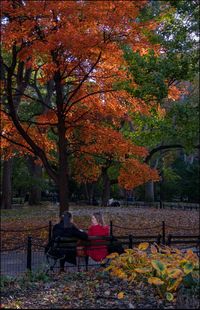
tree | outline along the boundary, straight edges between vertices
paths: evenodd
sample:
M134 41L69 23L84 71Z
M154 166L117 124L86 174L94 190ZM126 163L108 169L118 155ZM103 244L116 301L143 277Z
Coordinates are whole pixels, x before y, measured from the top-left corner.
M167 4L162 1L149 1L139 18L143 21L153 17L157 18L162 22L154 34L148 33L150 41L161 43L162 49L162 53L158 56L152 50L141 56L139 52L135 52L127 45L123 46L124 54L130 75L128 80L118 82L116 86L129 92L132 96L142 99L149 107L149 116L137 112L123 120L122 125L118 130L122 132L127 138L131 138L134 143L149 147L150 153L144 160L154 168L158 164L158 160L153 160L153 155L159 153L164 156L163 151L186 148L193 148L197 145L198 119L198 115L196 109L182 103L178 104L174 102L184 95L189 90L188 86L193 79L198 68L198 55L196 45L197 41L194 38L197 28L197 19L196 13L198 9L195 5L195 0L192 5L187 4L183 1L181 5L177 3L173 2L176 9L172 7L160 16L161 8ZM108 158L107 163L102 171L105 187L103 192L108 198L110 185L118 182L117 177L113 180L109 178L109 169L114 165L120 169L119 161L117 161L113 158ZM146 183L146 199L153 200L154 189L152 181ZM181 117L185 118L186 114L190 115L185 122L181 126ZM130 179L131 168L125 178ZM175 127L179 127L178 135ZM183 81L188 81L184 85ZM133 140L136 135L137 139ZM179 18L177 22L177 14Z
M144 148L131 146L127 154L130 143L124 140L121 134L116 134L116 129L118 125L128 114L138 110L142 113L148 113L148 107L142 99L138 100L124 90L119 90L114 86L118 80L127 78L127 72L121 49L122 44L129 44L135 52L139 50L142 55L150 48L158 53L160 45L149 42L144 30L150 31L156 27L157 23L153 20L142 21L138 20L140 9L145 6L146 1L132 1L120 2L100 1L97 6L94 1L31 1L13 0L3 2L2 9L2 42L3 50L10 54L8 60L2 52L1 60L5 73L3 80L5 89L4 96L2 131L1 135L5 139L4 148L9 149L9 156L16 154L28 154L37 157L44 166L48 174L58 186L60 198L60 214L68 208L68 200L69 194L68 185L70 170L69 165L71 160L78 158L88 150L92 142L93 151L96 146L106 148L110 137L114 147L118 141L114 141L116 135L126 148L116 152L120 156L127 157L128 166L132 169L143 167L143 175L135 173L135 185L150 179L158 180L158 176L145 165L141 165L139 158L147 154ZM128 171L125 167L121 175L123 186L135 186L125 182ZM91 141L92 134L97 131L99 135L95 137L98 141ZM81 135L87 131L89 139L81 139ZM99 134L108 139L101 143ZM20 107L14 102L20 98ZM18 88L17 83L23 86ZM14 145L12 149L10 142ZM27 72L31 72L28 77Z
M2 186L1 187L2 191L1 195L1 199L0 204L1 202L1 208L6 209L11 209L12 189L12 184L11 180L12 176L12 159L3 162L1 181Z
M159 15L162 6L167 4L161 1L150 1L148 6L145 7L141 16L143 20L156 15L161 22L154 35L150 34L151 39L155 42L160 42L163 50L159 57L155 56L153 51L142 56L138 53L133 52L128 46L124 46L124 52L125 58L129 66L129 72L134 77L136 84L134 85L127 83L127 81L119 83L119 87L128 91L134 96L142 99L151 105L151 113L149 116L137 114L133 116L129 123L125 123L124 130L125 134L132 139L134 143L142 143L142 145L147 146L150 152L144 161L153 167L157 167L158 161L156 155L164 156L164 152L172 150L181 149L191 150L198 146L198 107L193 106L189 96L189 100L185 101L176 102L180 96L187 98L188 94L194 88L191 84L198 70L198 49L197 45L198 29L198 5L197 1L171 1L173 6L164 14ZM146 198L153 200L153 183L149 181L146 185L147 193ZM160 116L157 112L155 108L155 100L160 107Z

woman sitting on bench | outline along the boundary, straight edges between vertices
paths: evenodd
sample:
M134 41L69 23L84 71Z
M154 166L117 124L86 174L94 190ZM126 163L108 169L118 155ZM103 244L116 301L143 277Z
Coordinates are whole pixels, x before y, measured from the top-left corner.
M105 225L103 217L101 213L97 212L93 214L91 218L92 224L88 229L88 236L109 236L109 226ZM105 240L101 239L97 239L99 240L91 240L91 246L88 247L87 251L87 255L91 257L92 259L96 261L100 261L104 259L108 254L108 250L106 245L98 245L98 242L105 242Z

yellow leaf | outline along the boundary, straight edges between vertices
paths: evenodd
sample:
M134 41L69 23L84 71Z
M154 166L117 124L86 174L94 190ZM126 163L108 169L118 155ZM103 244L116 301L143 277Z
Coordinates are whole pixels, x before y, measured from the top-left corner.
M144 251L149 247L149 243L145 242L144 243L140 243L138 246L138 249Z
M128 279L128 281L133 281L136 277L136 273L132 272L130 276L126 279Z
M169 279L170 278L175 278L173 279L177 278L183 274L183 272L179 269L174 268L170 268L168 269L167 270Z
M165 249L164 246L161 250L162 253L164 254L164 253L168 254L172 253L171 252L170 248L165 246Z
M125 249L125 253L130 254L134 253L133 252L133 249Z
M192 256L194 254L192 250L190 249L188 249L186 253L188 256Z
M193 266L192 262L188 262L184 264L183 267L184 273L187 274L191 272L192 272L193 268Z
M172 285L168 286L167 290L170 292L171 291L176 291L178 287L182 281L182 277L181 277L177 279L176 280Z
M137 268L133 270L136 272L139 273L146 273L151 272L151 268Z
M109 255L105 257L108 258L112 259L117 257L120 255L116 252L112 253Z
M154 268L160 273L164 273L166 269L166 267L163 262L156 260L152 260L151 263L153 267Z
M113 266L109 265L109 266L105 268L105 271L107 271L113 268Z
M160 278L154 277L152 277L148 279L148 283L150 284L159 285L165 284L164 283Z
M174 297L172 293L166 292L166 298L168 301L172 301Z
M119 299L123 299L124 297L124 292L120 292L120 294L119 292L117 296L118 298Z
M172 249L174 250L176 254L181 254L181 251L180 250L175 248L176 249Z

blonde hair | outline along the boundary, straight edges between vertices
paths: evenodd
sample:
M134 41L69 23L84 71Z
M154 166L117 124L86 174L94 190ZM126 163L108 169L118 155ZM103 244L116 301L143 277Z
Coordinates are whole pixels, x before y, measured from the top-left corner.
M102 226L105 226L105 224L103 216L100 212L97 212L93 213L93 215L95 218L98 224Z

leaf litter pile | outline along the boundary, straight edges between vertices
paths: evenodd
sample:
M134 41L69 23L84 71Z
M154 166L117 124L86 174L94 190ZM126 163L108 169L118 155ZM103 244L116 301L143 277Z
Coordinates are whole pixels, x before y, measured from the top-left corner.
M101 268L97 270L91 270L87 272L81 272L58 274L50 275L46 281L39 280L32 282L27 278L20 282L15 280L2 290L2 308L21 309L105 309L173 309L174 305L164 302L155 295L152 289L148 284L140 283L136 285L117 279L111 279L107 273Z

